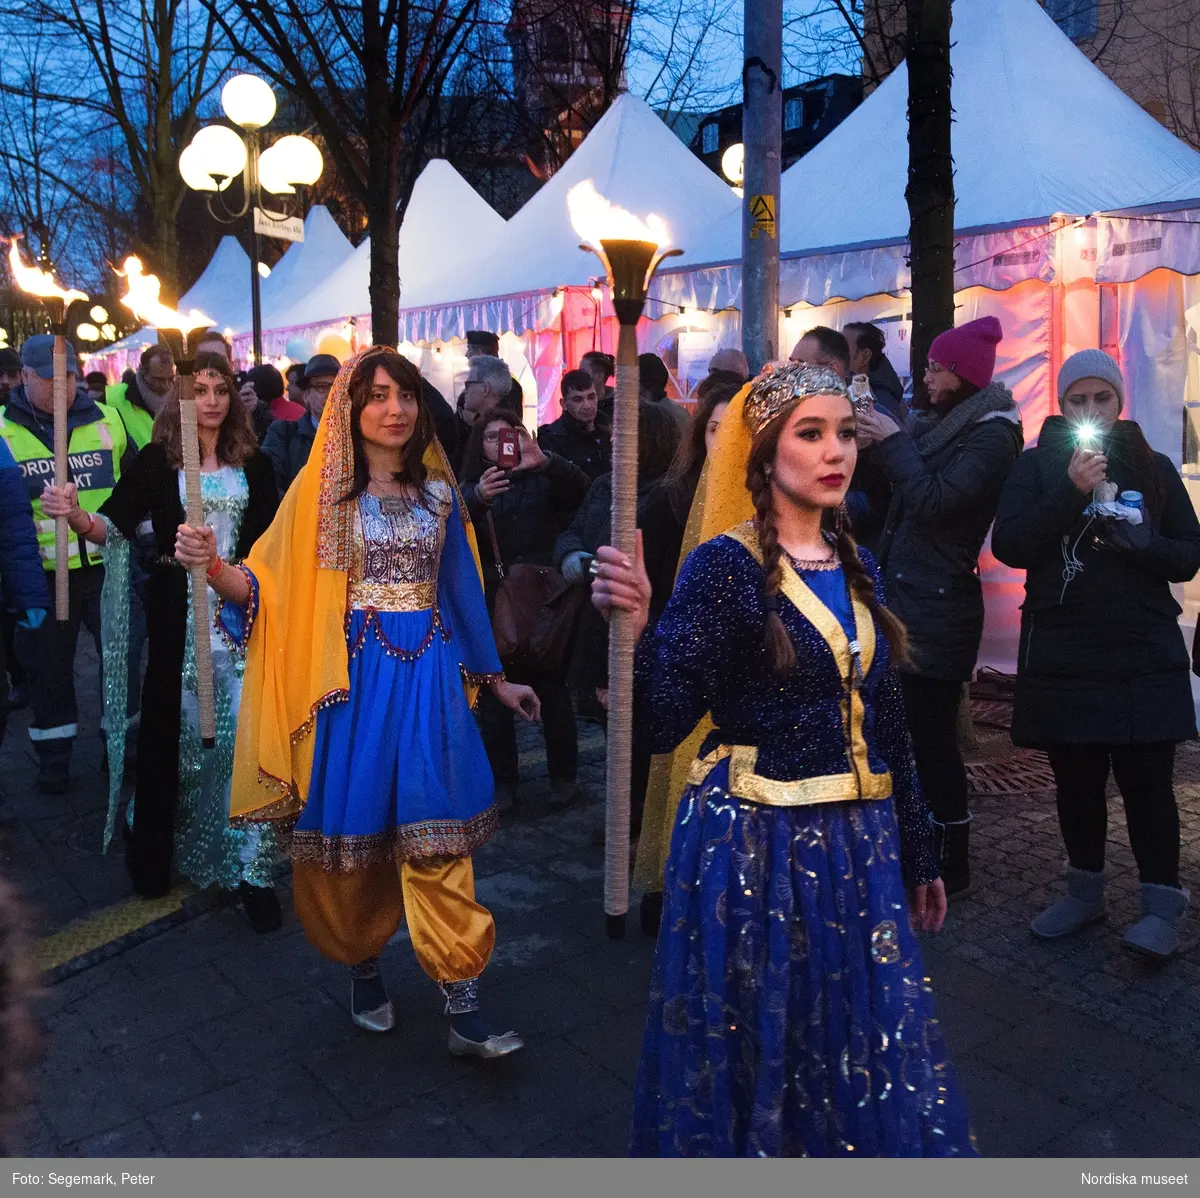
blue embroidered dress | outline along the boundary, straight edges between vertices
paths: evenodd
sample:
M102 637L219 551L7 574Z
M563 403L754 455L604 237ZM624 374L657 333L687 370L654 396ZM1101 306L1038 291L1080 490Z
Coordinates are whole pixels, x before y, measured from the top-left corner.
M292 860L319 863L326 871L347 873L377 861L467 856L491 837L497 825L491 770L464 691L464 681L480 684L502 676L479 579L451 487L442 480L427 482L422 502L392 502L364 492L356 502L345 624L349 669L349 694L318 711L309 798L292 834ZM228 631L242 642L250 633L246 609L225 603L220 616ZM258 584L245 566L254 592Z
M640 1156L937 1156L975 1153L967 1117L938 1029L918 947L908 922L907 888L936 879L927 810L916 780L897 681L889 665L886 642L863 604L851 600L843 570L798 573L786 564L778 611L797 649L798 667L783 679L771 670L765 656L761 565L752 525L702 544L687 559L668 607L639 643L635 674L635 725L657 753L679 745L707 711L714 720L681 799L667 863L663 913L635 1100L631 1153Z

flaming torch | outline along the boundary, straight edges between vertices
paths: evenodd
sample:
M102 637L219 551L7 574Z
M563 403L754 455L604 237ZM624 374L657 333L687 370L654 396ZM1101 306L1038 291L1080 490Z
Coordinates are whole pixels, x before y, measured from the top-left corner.
M10 244L9 265L13 280L21 291L39 298L47 311L54 340L52 353L53 373L53 416L54 486L63 487L70 481L68 453L69 437L67 423L72 398L68 393L66 335L69 312L73 304L87 302L88 296L79 291L62 289L50 271L22 263L15 236ZM56 620L64 622L69 619L69 531L66 517L55 519L55 596Z
M145 273L138 257L130 256L125 262L122 274L126 281L126 292L120 302L139 319L158 330L160 337L172 351L179 377L179 399L187 523L195 528L204 525L196 409L193 386L193 361L198 338L214 324L212 318L195 309L180 314L160 301L160 282L154 275ZM194 567L191 571L191 597L201 740L205 748L215 748L215 715L207 588L204 567Z
M611 536L613 546L631 557L635 551L638 462L637 434L639 377L636 326L644 307L650 280L661 261L682 251L665 249L670 240L667 227L659 217L651 215L644 220L610 204L589 180L572 187L567 200L573 227L585 243L581 248L596 254L604 265L619 325L613 429ZM629 898L630 793L634 639L627 615L614 611L610 625L608 683L605 903L609 938L623 937Z

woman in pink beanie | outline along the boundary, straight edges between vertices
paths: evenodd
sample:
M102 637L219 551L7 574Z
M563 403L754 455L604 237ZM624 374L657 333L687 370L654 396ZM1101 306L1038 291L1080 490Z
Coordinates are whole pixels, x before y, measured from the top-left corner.
M878 459L893 488L879 553L892 609L908 627L912 661L900 673L917 772L933 814L936 850L948 895L965 893L969 885L967 778L957 739L957 714L963 685L973 674L983 629L984 603L977 567L979 554L995 515L1003 485L1024 444L1021 419L1010 390L993 380L998 345L1004 334L998 319L988 316L944 332L931 344L925 378L933 410L915 415L907 432L882 412L872 411L858 417L859 439L878 443Z

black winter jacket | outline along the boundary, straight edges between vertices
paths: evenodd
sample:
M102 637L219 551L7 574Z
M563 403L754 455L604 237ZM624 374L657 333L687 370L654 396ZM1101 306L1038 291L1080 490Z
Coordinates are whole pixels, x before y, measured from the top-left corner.
M277 420L272 423L262 444L262 451L270 460L273 467L278 493L282 497L308 460L316 434L316 426L309 412L298 420Z
M1019 411L1006 388L995 382L941 416L934 414L913 419L910 436L900 432L877 445L878 460L894 490L878 549L892 609L908 628L913 672L937 679L967 681L975 666L983 627L984 605L977 565L1005 480L1023 445Z
M537 439L544 452L557 454L583 469L591 482L611 470L611 435L598 425L590 433L584 425L565 411L558 419L538 429Z
M1196 734L1187 649L1177 619L1180 611L1169 584L1189 581L1200 568L1200 524L1178 471L1163 454L1153 455L1163 502L1160 514L1149 514L1147 544L1136 549L1122 548L1110 522L1082 515L1092 497L1082 494L1066 475L1075 440L1062 416L1047 419L1037 446L1022 455L1005 485L993 533L992 550L1003 563L1027 570L1012 730L1015 743L1038 748L1057 743L1123 745L1187 740ZM1121 420L1108 439L1109 478L1122 490L1148 490L1126 452Z
M506 568L517 562L545 565L555 564L553 554L556 538L573 517L588 490L588 477L578 466L554 454L547 454L547 463L543 468L510 472L508 490L497 496L489 506L479 496L476 482L464 487L465 500L476 529L489 609L499 580L488 527L489 515L494 526L502 563Z

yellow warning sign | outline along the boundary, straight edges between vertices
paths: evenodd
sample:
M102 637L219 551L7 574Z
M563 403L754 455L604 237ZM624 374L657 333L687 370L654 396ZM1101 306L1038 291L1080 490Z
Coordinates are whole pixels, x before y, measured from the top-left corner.
M762 235L772 239L776 239L776 199L774 195L753 195L748 198L749 210L753 221L749 235L751 239L755 239Z

